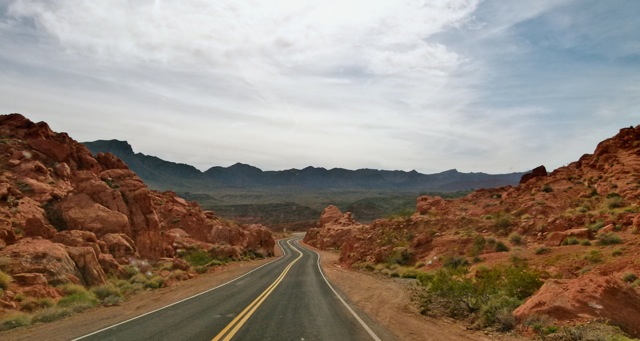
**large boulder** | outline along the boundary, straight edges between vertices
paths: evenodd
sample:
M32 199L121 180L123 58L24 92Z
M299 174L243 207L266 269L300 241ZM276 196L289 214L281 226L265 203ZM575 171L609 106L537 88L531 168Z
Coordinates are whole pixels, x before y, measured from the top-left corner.
M62 244L54 243L48 240L39 239L23 238L16 243L7 247L0 251L0 257L5 259L0 265L0 270L10 274L31 273L39 273L43 274L49 284L54 285L70 282L80 282L82 275L69 255Z
M635 337L640 337L640 293L638 289L620 280L619 275L599 276L594 274L568 280L550 279L528 300L514 311L515 316L521 321L532 315L546 315L561 321L580 321L600 319L605 319L616 325L620 326Z
M341 218L343 217L343 213L340 210L340 209L333 205L329 205L329 206L325 208L321 214L320 219L320 227L323 227L329 224L337 221Z
M101 236L108 233L121 233L130 230L128 217L123 213L111 210L95 202L87 194L80 194L66 197L60 204L60 208L68 229L82 230L92 232L98 236Z

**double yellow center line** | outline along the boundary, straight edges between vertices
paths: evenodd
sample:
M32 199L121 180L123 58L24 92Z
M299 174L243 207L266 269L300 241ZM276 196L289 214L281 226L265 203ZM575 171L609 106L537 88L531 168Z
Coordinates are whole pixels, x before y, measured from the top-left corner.
M292 249L299 253L299 256L288 265L274 282L251 303L217 335L211 341L221 341L219 340L227 341L231 340L233 337L264 301L274 290L284 278L290 269L303 255L302 253L291 244L291 240L287 241L287 243Z

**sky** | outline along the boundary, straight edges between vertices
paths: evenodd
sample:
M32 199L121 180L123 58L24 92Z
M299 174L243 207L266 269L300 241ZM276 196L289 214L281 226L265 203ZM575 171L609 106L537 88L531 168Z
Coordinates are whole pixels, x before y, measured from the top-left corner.
M34 121L41 121L81 142L108 139L128 140L136 151L203 169L242 162L267 170L315 167L357 169L366 168L434 173L454 168L462 172L504 173L525 171L542 164L551 170L576 160L583 154L592 153L599 142L616 134L621 128L640 125L640 0L538 0L534 1L470 0L338 0L311 1L301 0L0 0L0 114L20 113Z

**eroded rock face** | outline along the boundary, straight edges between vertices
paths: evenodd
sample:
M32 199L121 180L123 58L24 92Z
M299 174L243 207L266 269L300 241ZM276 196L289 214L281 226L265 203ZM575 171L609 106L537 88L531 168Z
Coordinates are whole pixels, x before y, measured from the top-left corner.
M548 173L544 165L535 168L529 173L524 174L520 180L520 184L526 183L527 182L532 179L536 178L545 177L549 174Z
M19 278L24 291L33 286L35 292L48 292L43 287L69 282L92 286L104 283L106 273L118 276L124 275L123 264L134 262L149 264L165 256L176 257L178 248L197 247L233 257L253 252L266 256L273 254L274 241L269 230L262 226L245 226L221 220L212 211L203 211L197 204L178 197L172 192L161 193L150 190L126 164L110 153L93 156L88 149L63 133L54 133L45 122L35 123L18 114L0 115L0 135L4 138L0 148L0 163L3 167L0 179L0 253L2 270ZM184 236L175 239L167 230L182 229Z
M527 300L523 305L516 309L514 313L518 319L522 320L531 315L546 315L562 321L583 321L597 318L612 321L634 336L640 336L640 317L637 313L640 309L640 292L631 285L620 280L619 275L601 276L588 275L580 278L569 280L549 279L535 295Z
M82 275L62 244L52 243L50 240L23 238L15 244L11 245L0 251L0 257L4 257L5 261L0 266L0 270L10 274L31 273L39 273L43 275L49 284L56 285L70 282L79 283Z
M357 222L352 218L351 211L343 214L336 206L330 205L322 211L319 222L320 228L310 228L305 235L304 242L320 249L340 249L346 241L353 237L356 229L365 227Z

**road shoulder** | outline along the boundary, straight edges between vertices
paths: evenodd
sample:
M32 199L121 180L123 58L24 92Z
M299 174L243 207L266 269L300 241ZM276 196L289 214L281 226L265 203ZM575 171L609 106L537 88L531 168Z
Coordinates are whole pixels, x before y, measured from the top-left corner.
M459 322L431 318L420 314L416 306L411 301L410 285L401 283L399 279L388 278L363 272L344 269L337 263L339 256L336 252L318 250L305 244L305 246L321 254L321 264L323 271L333 285L355 306L392 332L398 340L409 341L440 340L446 341L499 340L511 339L502 334L493 335L489 333L468 330Z

